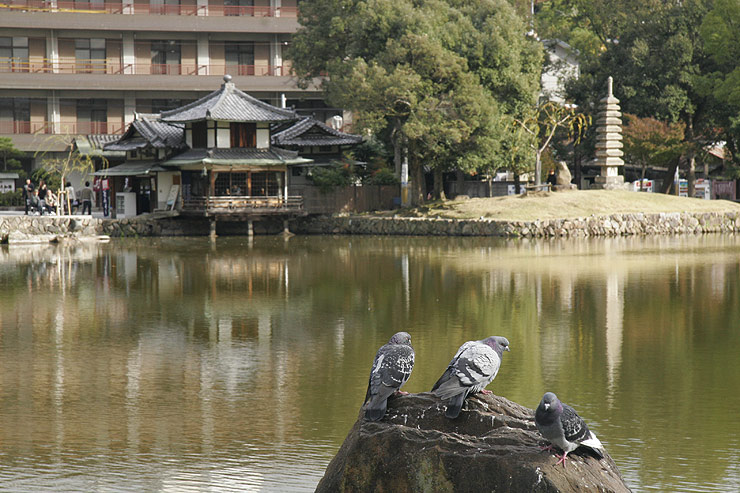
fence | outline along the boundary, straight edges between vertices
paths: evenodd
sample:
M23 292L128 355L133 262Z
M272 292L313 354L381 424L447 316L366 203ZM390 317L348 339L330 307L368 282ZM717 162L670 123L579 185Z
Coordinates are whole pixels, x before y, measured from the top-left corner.
M363 212L379 210L390 210L398 207L398 198L400 194L399 186L381 185L373 185L351 186L335 189L325 193L315 186L311 185L290 186L291 193L301 195L304 200L304 211L310 214L326 214L342 212Z

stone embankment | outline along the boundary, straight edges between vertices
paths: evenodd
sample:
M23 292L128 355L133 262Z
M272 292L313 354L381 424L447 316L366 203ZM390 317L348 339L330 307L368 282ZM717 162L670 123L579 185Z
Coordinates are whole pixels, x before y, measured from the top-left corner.
M567 237L693 234L740 232L740 214L733 212L719 213L690 213L618 214L580 218L527 221L502 221L483 218L466 220L437 218L358 216L309 216L290 221L290 231L299 234L398 235L413 236L492 236L515 237ZM209 234L209 225L206 219L182 218L174 214L155 214L126 219L104 219L87 216L0 216L0 243L33 243L70 240L103 236L116 237L173 236L204 236ZM217 233L225 235L247 235L247 222L218 222ZM255 223L254 234L276 234L282 231L281 221L274 220Z
M461 219L359 216L318 216L301 219L290 225L292 232L302 234L343 234L437 236L494 236L517 237L567 237L693 234L724 232L740 232L740 214L735 212L715 213L684 213L644 213L614 214L606 216L593 216L580 218L527 221L502 221L483 218L479 219Z

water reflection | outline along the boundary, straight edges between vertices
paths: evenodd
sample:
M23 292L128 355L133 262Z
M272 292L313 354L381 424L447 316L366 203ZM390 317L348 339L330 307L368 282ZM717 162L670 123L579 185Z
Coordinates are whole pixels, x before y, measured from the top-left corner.
M0 489L142 490L311 491L358 414L375 349L401 328L412 333L418 361L406 391L428 391L460 342L499 333L512 341L512 351L491 389L532 408L547 389L576 405L606 444L633 489L729 491L740 481L736 463L740 429L725 419L740 406L738 361L740 304L740 240L732 237L707 236L596 240L508 241L492 239L295 237L290 240L257 237L253 242L241 238L121 240L104 245L92 244L1 248L0 259Z

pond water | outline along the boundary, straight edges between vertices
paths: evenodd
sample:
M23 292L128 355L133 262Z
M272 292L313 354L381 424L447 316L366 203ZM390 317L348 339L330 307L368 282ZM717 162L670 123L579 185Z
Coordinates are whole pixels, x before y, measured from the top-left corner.
M710 235L697 237L515 241L479 238L294 237L218 238L214 244L203 238L118 240L105 244L7 247L0 248L0 491L312 491L358 415L375 351L397 330L411 332L417 363L405 391L429 391L462 341L503 334L512 344L491 391L533 408L546 390L553 391L578 410L608 449L633 491L740 491L740 237Z

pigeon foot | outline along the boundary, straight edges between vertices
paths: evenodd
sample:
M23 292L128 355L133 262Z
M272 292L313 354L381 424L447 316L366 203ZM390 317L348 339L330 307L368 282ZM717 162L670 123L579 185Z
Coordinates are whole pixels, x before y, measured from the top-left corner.
M484 389L480 391L481 393L485 395L491 394L494 392Z
M556 465L562 464L564 468L566 467L567 453L564 453L562 457L559 460ZM557 457L557 454L556 455Z
M550 451L554 448L553 447L552 445L549 445L545 446L539 446L540 450L545 451Z
M398 395L409 395L409 392L397 390L395 393Z

